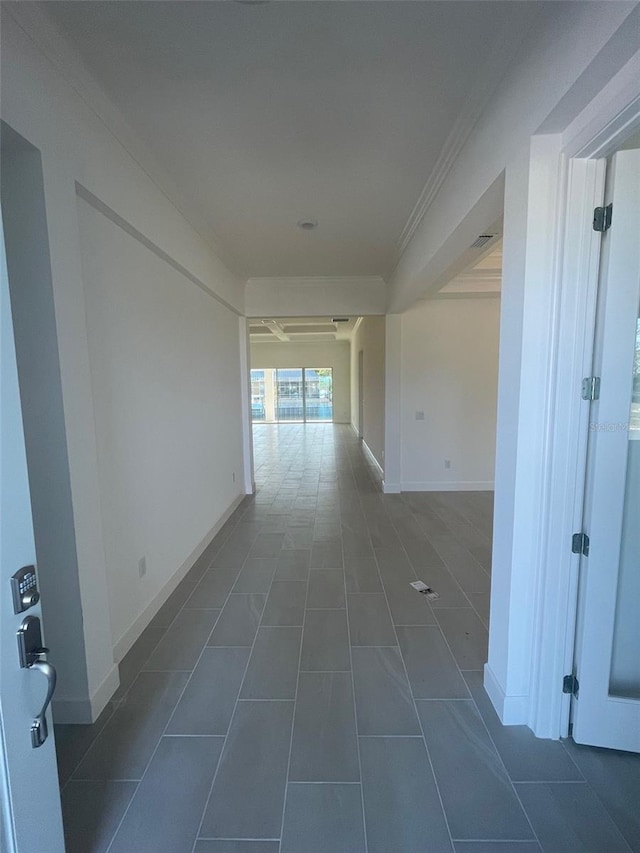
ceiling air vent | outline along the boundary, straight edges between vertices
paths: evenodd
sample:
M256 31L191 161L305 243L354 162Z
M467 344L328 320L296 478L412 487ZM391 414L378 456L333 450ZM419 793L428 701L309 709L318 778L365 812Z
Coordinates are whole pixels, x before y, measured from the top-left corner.
M480 248L484 246L492 239L493 239L494 235L489 235L483 234L485 235L479 235L475 242L471 244L470 248Z
M347 323L349 322L349 318L337 317L332 318L332 323Z

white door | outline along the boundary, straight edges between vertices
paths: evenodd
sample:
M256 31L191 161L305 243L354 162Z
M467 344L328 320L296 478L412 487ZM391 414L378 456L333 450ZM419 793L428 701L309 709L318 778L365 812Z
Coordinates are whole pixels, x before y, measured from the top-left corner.
M600 272L594 375L601 377L600 398L591 404L587 497L585 509L585 529L589 537L589 554L581 560L581 589L576 654L578 695L573 704L573 738L580 743L640 752L640 228L640 150L616 152L608 166L606 204L612 203L611 226L603 236Z
M18 569L35 563L35 550L13 331L10 306L4 239L0 220L0 561L0 760L1 850L10 853L64 853L64 845L52 720L47 712L48 737L38 748L32 746L31 726L41 710L48 688L46 673L37 668L19 668L17 633L26 615L42 618L39 603L16 616L9 579Z

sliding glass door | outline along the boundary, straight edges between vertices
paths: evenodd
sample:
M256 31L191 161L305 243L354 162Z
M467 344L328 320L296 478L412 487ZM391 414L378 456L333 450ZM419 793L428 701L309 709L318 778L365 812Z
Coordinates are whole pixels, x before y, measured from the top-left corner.
M277 399L276 422L304 422L304 368L293 368L291 369L276 369L276 393Z
M315 422L331 422L333 418L332 387L332 368L306 368L304 372L305 376L305 420Z
M333 401L332 368L265 368L251 370L252 422L258 423L333 422Z

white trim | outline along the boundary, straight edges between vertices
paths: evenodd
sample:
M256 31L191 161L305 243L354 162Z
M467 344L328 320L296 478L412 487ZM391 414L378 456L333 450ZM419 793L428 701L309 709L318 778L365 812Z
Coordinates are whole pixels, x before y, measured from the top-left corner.
M400 494L402 490L400 483L389 483L383 480L382 485L382 490L384 494Z
M2 12L9 12L13 19L51 64L85 107L95 115L109 133L123 148L205 243L229 270L238 271L239 265L229 252L223 249L213 231L208 216L192 198L184 197L173 179L157 160L148 144L135 133L120 110L89 71L75 48L61 32L44 8L32 3L15 3L12 7L5 6Z
M542 524L539 530L539 546L536 560L535 603L529 706L526 722L538 737L558 738L569 734L570 697L561 694L562 674L572 671L575 651L579 561L568 548L569 535L582 526L589 413L578 392L581 376L590 375L593 353L600 239L590 226L594 207L602 203L604 187L604 161L595 159L612 152L640 122L640 98L636 79L632 94L627 76L630 62L581 114L589 116L588 131L571 126L562 138L567 182L559 202L560 213L556 230L559 249L555 272L553 317L556 327L552 343L554 358L546 402L548 407L544 443L548 451L540 498Z
M492 491L494 488L494 481L438 481L406 482L401 482L401 491L406 492L454 491Z
M213 298L236 315L242 316L242 312L220 296L180 263L143 234L139 230L80 183L75 181L76 195L142 245L209 296Z
M2 706L0 705L0 821L0 850L10 853L18 853L14 812L7 759L7 751Z
M574 120L563 134L563 146L567 157L593 158L605 157L612 153L624 138L640 126L640 94L638 90L638 79L640 79L640 51L638 51Z
M177 570L171 578L138 617L132 625L120 638L114 645L114 659L118 664L124 657L178 585L183 579L223 526L244 499L245 494L239 494L228 508Z
M107 675L89 698L69 699L52 699L52 714L56 724L90 724L95 722L110 700L120 684L118 667L115 663Z
M531 700L528 723L538 736L557 738L568 734L570 701L561 691L562 675L572 671L573 660L579 560L567 546L572 531L581 529L586 467L586 453L589 423L589 406L584 404L578 391L582 377L591 373L597 292L600 237L591 227L593 207L602 200L604 187L604 161L571 159L568 164L565 212L561 218L561 241L556 285L558 322L553 346L555 353L553 379L549 392L550 407L546 443L549 450L544 500L546 520L540 531L541 539L530 688Z
M342 288L358 285L364 285L374 287L387 284L381 276L294 276L277 276L275 277L252 277L247 279L247 285L254 285L260 287L280 286L284 285L299 288L333 287ZM334 311L331 316L339 316ZM258 319L256 316L249 319Z
M350 424L353 431L358 438L360 438L359 432L358 429L352 421Z
M364 316L359 316L354 324L353 328L349 334L350 339L352 339L355 334L364 320Z
M384 475L384 471L382 467L376 458L364 439L362 439L362 446L367 455L377 471L382 478Z
M417 229L433 203L476 124L483 113L497 86L516 55L520 42L509 37L507 33L501 30L495 34L495 39L483 72L477 75L460 112L441 149L440 153L421 193L400 235L397 255L391 274L394 271Z
M253 428L251 412L251 381L250 372L251 358L250 345L249 322L245 317L239 317L240 370L241 402L243 462L243 478L245 494L251 494L255 493L253 442Z
M484 667L484 678L483 682L485 690L498 714L503 725L522 725L527 723L527 714L529 702L529 696L506 696L488 663Z
M494 291L457 291L453 290L449 291L440 291L431 297L428 297L429 301L433 300L456 299L501 299L501 290L499 289ZM428 300L420 300L424 301Z

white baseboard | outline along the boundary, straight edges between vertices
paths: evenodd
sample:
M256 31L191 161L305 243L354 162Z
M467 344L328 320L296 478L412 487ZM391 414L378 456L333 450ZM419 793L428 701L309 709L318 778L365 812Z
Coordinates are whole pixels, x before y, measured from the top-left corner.
M382 489L384 494L397 494L401 493L401 487L399 483L390 483L383 480L382 485Z
M521 695L515 696L507 696L504 692L490 666L487 662L484 667L484 688L503 725L526 725L528 718L529 697Z
M380 464L367 444L363 439L362 446L375 468L378 472L381 477L385 476L384 475L384 471Z
M358 429L352 421L351 424L350 424L353 431L358 438L360 438L359 430Z
M114 645L114 659L118 664L124 657L169 597L189 571L245 497L246 496L240 493L228 508L159 592L146 607L131 626Z
M52 700L52 708L53 718L56 724L91 724L96 720L119 686L119 674L118 667L115 663L102 682L89 698L68 699L60 698Z
M494 481L427 481L425 482L403 482L401 485L401 491L405 492L432 491L494 491Z

